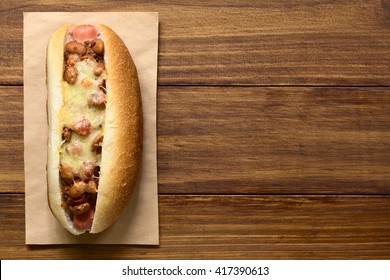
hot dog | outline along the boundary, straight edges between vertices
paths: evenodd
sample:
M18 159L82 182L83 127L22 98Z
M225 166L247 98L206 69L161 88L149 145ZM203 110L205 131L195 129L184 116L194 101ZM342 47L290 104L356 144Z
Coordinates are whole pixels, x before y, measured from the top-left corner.
M47 105L49 130L48 141L47 176L48 201L51 211L60 224L73 234L78 235L86 232L97 233L106 229L116 221L126 206L134 190L140 168L142 152L142 108L139 82L136 68L127 47L117 34L106 25L65 25L53 33L48 43L46 57L46 81L48 93Z

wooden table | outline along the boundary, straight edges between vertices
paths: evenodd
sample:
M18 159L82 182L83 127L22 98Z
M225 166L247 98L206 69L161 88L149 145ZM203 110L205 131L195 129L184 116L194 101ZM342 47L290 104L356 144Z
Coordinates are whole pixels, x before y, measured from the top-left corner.
M0 97L0 259L7 259L224 259L390 259L390 0L345 0L337 1L288 0L240 1L159 1L158 5L147 1L115 2L38 0L34 1L1 1L0 8ZM160 228L160 246L25 246L24 241L23 97L23 11L157 11L160 16L158 87L158 173Z

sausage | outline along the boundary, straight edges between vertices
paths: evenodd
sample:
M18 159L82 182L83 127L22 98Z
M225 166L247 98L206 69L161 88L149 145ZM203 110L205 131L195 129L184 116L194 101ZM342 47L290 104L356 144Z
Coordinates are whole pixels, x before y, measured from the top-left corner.
M65 149L66 152L74 156L81 156L83 153L83 149L82 144L78 141L71 141L73 142L69 143Z
M91 207L84 213L79 215L74 215L72 221L75 228L82 230L87 230L91 228L95 211L95 209Z
M73 33L73 38L79 42L83 43L86 41L90 40L94 40L97 38L98 32L97 28L95 26L86 24L84 25L79 25L74 28Z
M103 106L106 104L107 98L106 94L102 91L98 91L93 93L88 97L87 104L88 102L88 106Z
M92 126L90 121L84 116L83 116L74 122L73 127L73 131L74 131L78 134L84 136L88 136L91 132L91 130Z

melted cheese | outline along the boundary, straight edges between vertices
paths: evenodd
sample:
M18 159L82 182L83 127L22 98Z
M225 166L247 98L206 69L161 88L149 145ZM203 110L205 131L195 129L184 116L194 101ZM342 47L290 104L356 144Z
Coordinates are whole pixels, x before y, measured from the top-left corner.
M66 165L70 165L74 173L77 174L81 165L85 161L92 161L96 167L100 165L101 155L96 153L91 150L91 144L94 138L98 132L95 132L90 134L90 135L86 137L78 135L75 133L73 133L71 141L62 145L61 152L61 163Z
M77 174L80 166L83 161L91 161L95 163L95 166L100 165L100 161L101 155L91 150L91 146L95 137L99 134L103 134L105 112L104 107L92 106L88 106L88 99L94 94L100 91L99 86L106 77L105 72L97 78L94 74L93 71L97 64L96 62L88 60L82 60L75 65L78 71L77 81L72 85L63 80L63 103L58 115L61 124L65 127L72 128L74 123L78 120L83 117L87 118L90 122L92 126L90 135L84 136L79 135L73 131L71 141L62 143L60 150L60 163L65 163L72 166L73 173Z

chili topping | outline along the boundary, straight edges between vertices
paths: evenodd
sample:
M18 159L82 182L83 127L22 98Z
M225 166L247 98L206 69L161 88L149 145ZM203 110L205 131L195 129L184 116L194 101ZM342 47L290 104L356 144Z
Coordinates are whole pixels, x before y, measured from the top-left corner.
M107 77L106 64L104 58L104 43L96 28L90 25L82 25L76 27L69 35L65 45L64 60L63 89L63 103L59 113L59 119L62 126L62 143L60 149L60 180L62 199L62 206L68 213L76 228L90 229L92 223L99 185L101 154L101 146L104 136L104 123L107 91L105 83ZM87 37L87 40L82 39Z

